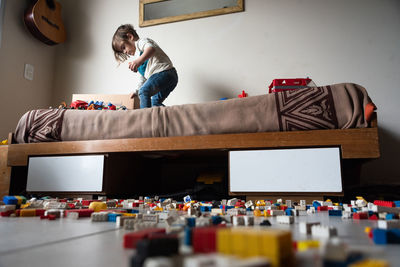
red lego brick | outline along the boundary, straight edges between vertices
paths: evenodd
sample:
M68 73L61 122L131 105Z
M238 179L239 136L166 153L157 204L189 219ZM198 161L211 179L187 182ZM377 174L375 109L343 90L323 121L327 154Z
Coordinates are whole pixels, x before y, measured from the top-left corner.
M0 212L0 216L4 217L8 217L15 212L12 210L8 210L10 211Z
M366 212L358 212L353 214L353 219L359 219L357 220L364 219L368 219L368 213Z
M394 202L390 201L375 200L373 203L375 205L380 206L391 207L395 207L395 206Z
M196 253L211 253L216 252L216 231L220 228L218 227L197 227L199 228L194 228L192 233L193 247L193 251Z
M158 234L165 234L165 228L150 228L137 232L133 232L125 234L123 240L123 247L126 248L136 249L137 242L140 240L147 239L150 237L155 237L157 233Z
M91 215L94 211L93 209L72 209L70 210L65 210L65 217L67 217L68 213L73 212L77 212L79 215L79 217L90 217Z
M372 220L378 220L379 219L377 215L375 214L372 215L367 219Z
M328 211L328 206L318 206L317 211Z

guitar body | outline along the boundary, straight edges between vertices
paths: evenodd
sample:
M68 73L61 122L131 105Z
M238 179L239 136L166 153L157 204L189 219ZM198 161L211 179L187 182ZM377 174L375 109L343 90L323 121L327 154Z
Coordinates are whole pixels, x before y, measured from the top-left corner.
M61 4L54 0L33 0L32 4L26 11L24 15L24 20L25 24L30 32L38 39L43 42L49 45L53 45L58 44L65 42L66 38L66 34L64 26L62 21L61 10Z

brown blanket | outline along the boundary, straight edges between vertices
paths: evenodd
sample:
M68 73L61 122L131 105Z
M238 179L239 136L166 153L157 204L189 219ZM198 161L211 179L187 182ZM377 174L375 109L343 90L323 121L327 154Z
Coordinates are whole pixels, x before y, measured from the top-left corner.
M338 129L367 127L367 122L364 115L365 106L371 102L365 89L357 84L344 83L334 85L302 89L250 97L203 103L150 108L137 110L120 110L116 111L106 110L97 111L89 110L63 110L55 109L30 111L23 115L18 124L15 134L15 138L18 143L56 141L94 140L129 138L158 137L200 135L232 133L243 133L323 129Z

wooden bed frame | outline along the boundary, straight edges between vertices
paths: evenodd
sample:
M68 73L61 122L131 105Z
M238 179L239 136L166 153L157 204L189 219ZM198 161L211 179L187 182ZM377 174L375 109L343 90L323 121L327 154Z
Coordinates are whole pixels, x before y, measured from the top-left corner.
M8 146L0 147L0 156L8 158L0 164L0 194L5 194L8 190L12 179L20 179L21 174L12 170L21 167L27 167L29 156L104 154L110 155L133 154L144 154L148 153L161 155L187 153L200 156L222 154L227 156L229 150L267 149L282 148L298 148L327 147L340 147L342 159L363 161L380 157L377 117L374 112L369 128L296 131L251 133L206 135L194 136L161 137L153 138L136 138L100 140L54 142L18 144L13 143L13 134L9 133ZM131 108L139 108L139 98L131 98L127 95L108 95L74 94L71 101L92 99L121 104ZM250 193L242 192L247 196L257 196L263 193ZM233 195L244 195L241 193L229 193Z
M149 138L137 138L102 140L56 142L41 143L13 144L13 133L9 134L9 144L7 148L7 162L7 168L13 168L28 165L28 156L61 155L108 154L127 152L160 154L167 153L189 153L196 154L228 152L230 150L267 149L276 148L296 148L328 147L337 146L341 148L342 159L375 159L380 157L377 121L376 113L375 112L369 128L298 131L228 134ZM245 194L248 198L252 198L265 195L265 193L229 193L233 195L241 195ZM2 179L10 181L11 177L9 169L5 173L10 176Z

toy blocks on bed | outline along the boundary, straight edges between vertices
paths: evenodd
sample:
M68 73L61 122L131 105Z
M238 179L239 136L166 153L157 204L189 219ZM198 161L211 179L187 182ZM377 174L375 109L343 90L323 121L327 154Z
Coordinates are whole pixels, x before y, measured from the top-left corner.
M130 95L123 95L103 94L73 94L72 97L72 102L79 100L82 100L87 102L94 101L102 101L105 103L111 102L113 104L117 106L124 106L128 109L138 109L139 107L139 99L136 95L134 98L130 98Z

